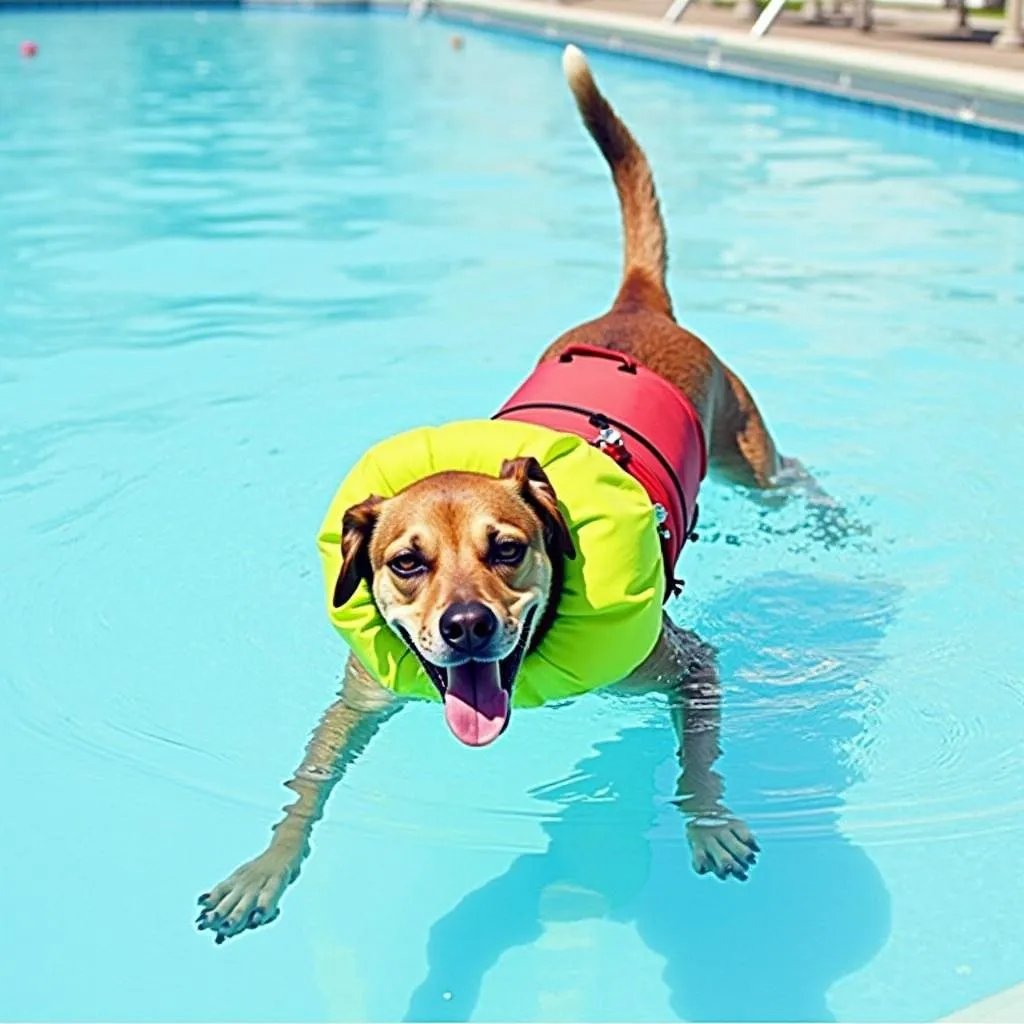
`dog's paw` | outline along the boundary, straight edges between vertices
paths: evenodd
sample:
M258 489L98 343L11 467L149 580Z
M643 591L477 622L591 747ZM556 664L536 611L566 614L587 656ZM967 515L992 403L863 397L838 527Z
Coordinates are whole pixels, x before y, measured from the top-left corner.
M693 867L698 874L714 873L720 879L733 877L743 882L747 879L749 870L756 862L756 855L761 851L756 840L745 823L737 818L723 819L697 819L687 824L687 835L691 849Z
M219 944L243 931L271 923L279 915L278 902L287 887L297 875L297 870L293 863L268 852L241 866L228 878L198 900L201 910L196 922L199 930L211 930L215 935L215 942Z

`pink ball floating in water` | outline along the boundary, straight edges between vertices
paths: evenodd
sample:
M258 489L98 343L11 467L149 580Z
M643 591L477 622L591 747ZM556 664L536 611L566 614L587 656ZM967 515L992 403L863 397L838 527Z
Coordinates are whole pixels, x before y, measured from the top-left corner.
M38 46L34 41L27 40L20 43L20 52L22 57L27 58L32 58L36 56L38 52Z

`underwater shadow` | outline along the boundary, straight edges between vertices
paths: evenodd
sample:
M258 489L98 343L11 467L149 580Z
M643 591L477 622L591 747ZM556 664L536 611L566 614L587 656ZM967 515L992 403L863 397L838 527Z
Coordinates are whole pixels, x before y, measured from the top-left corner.
M764 850L748 884L720 881L693 873L680 819L666 804L675 780L674 739L667 715L622 730L577 764L570 777L539 794L557 805L557 816L543 826L551 839L546 852L520 855L504 874L468 895L432 927L428 943L428 975L411 996L405 1021L464 1021L472 1018L484 977L508 949L536 942L548 922L602 918L633 923L646 946L665 960L664 978L673 1010L682 1020L833 1020L826 997L834 982L868 962L882 946L889 932L889 895L872 860L837 830L843 791L858 778L857 750L876 696L869 677L881 660L879 646L899 595L891 585L776 573L749 580L703 609L695 628L720 648L719 661L726 696L722 743L727 802L752 823ZM617 987L637 980L608 978Z

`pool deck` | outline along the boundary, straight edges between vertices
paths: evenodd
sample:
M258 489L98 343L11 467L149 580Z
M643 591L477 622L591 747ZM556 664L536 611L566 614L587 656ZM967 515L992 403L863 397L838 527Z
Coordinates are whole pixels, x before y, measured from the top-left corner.
M910 9L876 4L874 8L874 26L871 32L862 32L848 24L848 19L833 17L823 24L808 24L799 10L784 10L769 32L767 40L800 40L819 46L838 46L874 53L915 57L1024 72L1024 46L1010 49L993 46L992 42L1004 25L1003 18L979 14L970 15L970 35L961 35L956 28L957 16L954 10ZM686 11L678 24L719 32L744 34L751 21L738 19L734 8L701 0L696 0ZM579 9L637 15L652 19L662 19L667 6L664 0L570 0L569 6Z

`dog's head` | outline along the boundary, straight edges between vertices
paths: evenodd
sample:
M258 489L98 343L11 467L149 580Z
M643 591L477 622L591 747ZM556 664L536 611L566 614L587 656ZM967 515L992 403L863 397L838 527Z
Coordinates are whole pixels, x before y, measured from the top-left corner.
M342 528L342 563L333 599L338 608L352 597L361 580L366 580L382 617L418 657L444 700L446 720L455 736L468 745L481 746L494 741L507 726L516 674L537 630L551 620L561 579L562 558L575 558L573 541L550 482L537 460L528 457L504 461L498 478L467 472L446 472L427 477L387 500L373 496L345 511Z

